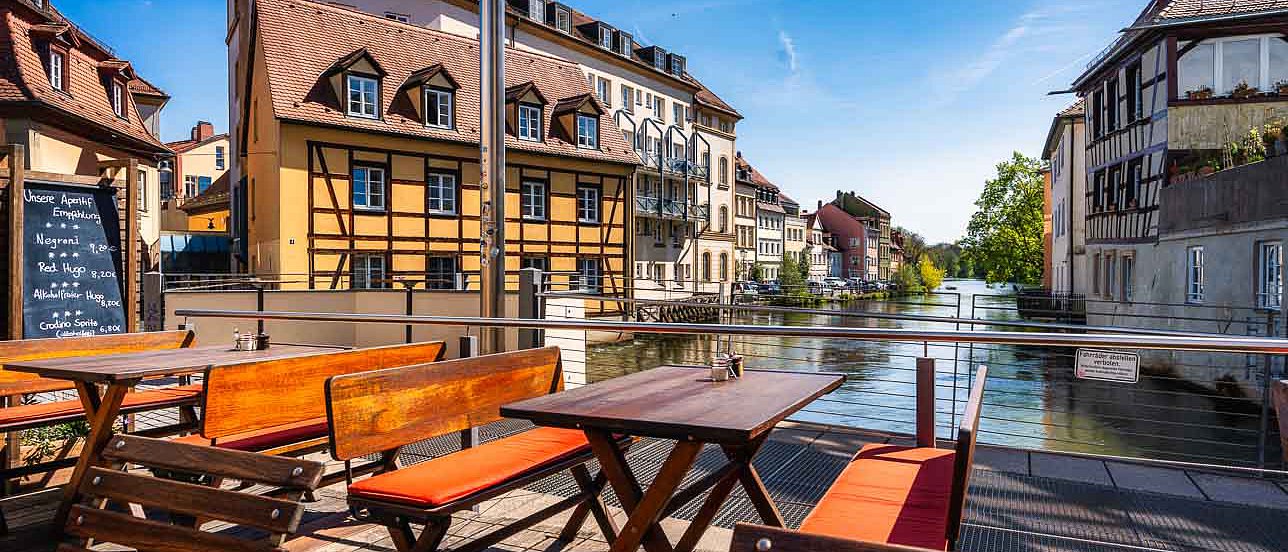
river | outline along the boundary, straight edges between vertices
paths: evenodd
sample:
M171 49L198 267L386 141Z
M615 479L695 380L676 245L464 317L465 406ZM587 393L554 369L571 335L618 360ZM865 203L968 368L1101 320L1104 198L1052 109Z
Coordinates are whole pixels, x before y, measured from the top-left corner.
M1165 374L1144 374L1136 385L1074 379L1073 349L991 345L944 345L809 338L740 336L733 341L734 350L743 355L749 368L846 373L847 381L839 390L807 407L791 419L906 433L912 433L915 359L927 352L936 359L940 437L950 437L950 424L963 408L974 366L989 366L980 442L1031 448L1218 463L1257 464L1261 420L1256 405L1216 398L1204 389L1184 384ZM591 382L668 364L709 364L714 344L709 336L637 335L632 342L593 346L586 357ZM943 285L957 289L932 295L818 308L854 313L869 312L1007 320L1017 319L1013 301L997 297L1011 290L990 288L978 280L949 280ZM954 329L951 323L803 313L743 313L734 317L734 324ZM1276 445L1265 456L1277 465L1279 453Z

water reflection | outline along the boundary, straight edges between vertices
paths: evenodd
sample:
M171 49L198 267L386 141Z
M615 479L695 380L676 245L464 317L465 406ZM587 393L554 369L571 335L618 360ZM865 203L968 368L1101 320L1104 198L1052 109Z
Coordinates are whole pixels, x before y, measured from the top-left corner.
M1261 412L1252 404L1216 400L1209 391L1164 375L1146 375L1137 385L1078 380L1073 377L1073 349L1019 346L930 344L785 337L738 336L732 341L735 350L746 357L749 368L838 372L847 374L845 386L796 415L796 419L906 433L912 433L915 359L926 354L936 359L940 436L946 437L964 407L975 365L984 364L990 367L981 441L1032 448L1224 463L1256 464ZM711 336L638 335L633 343L593 346L587 358L590 380L597 381L666 364L707 364L713 356L716 344ZM842 312L876 312L1007 320L1017 318L1013 310L971 307L1008 302L995 296L1010 290L994 290L977 281L949 281L958 291L912 299L861 302L835 308ZM734 324L952 329L957 324L818 314L739 313L732 320ZM1279 464L1276 447L1265 454L1274 466Z

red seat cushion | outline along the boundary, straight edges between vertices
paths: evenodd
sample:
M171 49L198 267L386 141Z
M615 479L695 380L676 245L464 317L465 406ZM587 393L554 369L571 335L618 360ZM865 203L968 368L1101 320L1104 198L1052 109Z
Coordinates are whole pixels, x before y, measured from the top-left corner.
M351 485L348 490L350 495L370 499L389 501L425 508L440 506L501 484L569 457L589 450L589 444L581 431L552 428L537 428L519 434L493 441L402 469L378 475Z
M43 420L60 420L68 417L83 416L84 411L79 400L60 401L0 408L0 426L37 422ZM159 407L197 398L202 391L202 384L150 390L126 394L121 407L123 411L139 411L154 407Z
M285 424L265 429L245 432L218 438L216 447L251 452L257 452L327 436L329 428L327 418L323 417ZM189 444L210 445L212 440L197 434L176 438L176 441Z
M854 539L942 550L947 548L947 527L955 453L951 450L901 447L886 445L866 445L856 456L801 525L802 532Z

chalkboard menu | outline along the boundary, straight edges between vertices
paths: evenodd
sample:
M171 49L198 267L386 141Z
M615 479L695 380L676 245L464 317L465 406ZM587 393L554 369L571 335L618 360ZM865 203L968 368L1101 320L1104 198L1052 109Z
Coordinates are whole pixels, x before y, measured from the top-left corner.
M25 338L84 336L126 332L126 310L122 291L120 231L115 188L45 183L26 181L22 203L24 211L23 236L23 334Z

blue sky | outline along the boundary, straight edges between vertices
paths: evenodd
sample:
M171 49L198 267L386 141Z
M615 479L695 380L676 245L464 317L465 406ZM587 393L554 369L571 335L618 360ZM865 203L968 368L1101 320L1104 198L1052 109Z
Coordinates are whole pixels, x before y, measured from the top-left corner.
M583 11L634 33L637 39L688 55L690 70L745 115L737 146L752 163L808 209L840 189L857 191L893 213L895 223L924 235L932 242L956 240L963 234L977 195L996 164L1015 150L1037 156L1054 113L1072 101L1071 96L1047 97L1045 92L1063 88L1140 10L1145 0L952 0L905 2L875 0L567 0ZM220 131L226 128L225 0L54 0L63 13L112 46L144 76L174 96L163 115L163 140L183 139L196 119L212 120Z

